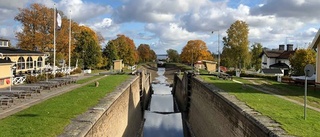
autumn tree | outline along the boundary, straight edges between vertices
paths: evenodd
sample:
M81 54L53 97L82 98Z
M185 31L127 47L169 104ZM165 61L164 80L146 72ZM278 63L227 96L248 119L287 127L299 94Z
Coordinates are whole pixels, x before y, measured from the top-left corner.
M248 26L246 22L237 20L237 21L233 23L227 31L227 37L224 37L223 40L224 45L223 50L221 57L221 64L223 64L228 67L242 68L248 66L250 61L249 50L249 43L248 36L249 30Z
M15 20L20 22L22 25L22 31L16 33L16 36L18 40L17 47L28 50L34 50L45 51L49 49L53 49L53 31L54 15L53 17L54 12L53 9L48 8L43 5L35 3L30 6L30 8L19 9L20 13L15 17Z
M188 41L187 45L183 47L180 57L182 62L190 63L190 64L200 60L208 60L213 61L214 59L210 52L209 52L205 42L201 40L192 40Z
M137 51L133 40L129 38L124 35L118 35L116 39L109 41L106 47L104 48L103 53L108 59L108 68L110 68L113 64L113 60L120 59L122 59L124 64L129 65L133 65L138 62L139 58L138 52Z
M140 44L137 49L139 57L139 62L149 62L155 60L156 58L155 52L153 52L153 51L148 44Z
M256 43L251 46L252 47L251 54L251 63L253 67L254 67L256 71L260 69L261 69L261 65L262 61L260 55L262 52L263 51L262 46L260 43Z
M15 34L18 40L17 47L22 49L29 50L34 50L42 52L51 52L49 59L52 64L53 60L53 51L54 47L53 43L54 37L54 8L48 8L43 5L35 3L31 5L31 6L27 8L19 9L20 13L14 18L22 24L22 31ZM56 30L56 53L60 55L55 59L60 60L64 59L68 63L69 55L69 48L65 48L69 46L69 21L62 11L57 11L62 17L62 27L58 30ZM72 26L71 30L74 32L77 32L79 27L78 23L71 21ZM71 54L75 48L75 39L73 34L71 37ZM74 62L76 61L71 61Z
M292 71L293 75L304 75L304 68L307 64L311 64L315 66L316 62L316 52L311 49L298 49L300 50L296 50L294 54L289 58L290 64L292 68Z
M180 56L178 52L176 50L172 49L169 49L166 51L170 60L170 61L175 62L180 62Z

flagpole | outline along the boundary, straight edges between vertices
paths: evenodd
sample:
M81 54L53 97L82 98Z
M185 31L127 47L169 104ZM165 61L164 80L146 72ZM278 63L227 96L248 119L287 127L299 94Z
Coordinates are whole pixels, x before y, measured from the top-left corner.
M71 55L70 57L71 51L71 9L70 11L70 15L69 18L70 16L69 23L69 64L68 68L69 66L68 70L69 76L70 74L71 68L70 64L71 60L70 62L71 58Z
M53 77L55 77L55 67L56 53L56 8L54 3L54 52L53 67Z

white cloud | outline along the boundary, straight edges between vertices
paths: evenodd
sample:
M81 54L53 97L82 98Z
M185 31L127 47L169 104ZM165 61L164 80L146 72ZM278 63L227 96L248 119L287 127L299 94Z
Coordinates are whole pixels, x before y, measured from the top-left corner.
M292 1L284 0L267 0L263 5L256 7L251 10L251 14L256 15L275 15L279 17L291 17L300 19L301 21L308 22L308 20L313 20L315 19L319 21L318 16L319 11L320 13L320 7L319 9L320 1L318 0L290 0Z
M261 42L263 46L271 47L276 47L286 41L286 37L292 37L289 42L292 42L294 38L301 40L301 43L306 43L311 41L318 29L317 28L320 21L318 13L320 12L320 0L259 0L264 2L263 3L247 0L243 0L236 2L229 0L145 0L141 0L101 1L94 3L88 0L32 0L0 0L0 37L5 36L14 39L15 32L21 28L21 24L14 21L14 17L19 13L18 8L25 8L35 2L43 4L52 9L54 1L58 10L63 11L65 15L69 16L71 9L72 19L79 23L90 27L99 32L108 40L115 38L117 34L124 34L132 38L136 41L147 43L153 43L151 46L157 50L162 52L170 48L177 49L178 53L188 40L197 39L201 39L208 43L215 43L209 36L218 36L209 33L213 30L220 30L221 36L226 36L225 31L237 20L244 20L249 26L249 40L252 42ZM141 27L145 25L145 30Z
M28 0L0 0L0 9L7 9L16 10L18 8L22 8L27 4Z
M102 19L97 19L88 23L82 25L90 26L90 27L97 32L98 32L103 36L105 40L104 44L105 44L111 39L115 38L117 36L114 34L119 34L120 32L120 26L116 24L114 24L113 20L109 18L104 18L101 20Z
M111 26L112 24L112 19L108 18L105 18L101 21L103 22L98 22L94 24L94 27L101 28L107 28Z
M73 20L75 20L79 22L84 22L91 19L102 15L107 14L112 12L112 8L110 5L106 5L88 2L84 2L83 0L62 0L58 3L58 7L68 16L69 16L71 10L71 15Z
M164 51L170 48L175 49L180 49L176 51L180 51L185 44L190 40L200 39L203 40L209 37L209 35L198 34L194 32L190 32L183 28L179 26L175 23L160 23L156 24L152 23L150 23L145 26L146 30L151 32L155 34L159 40L158 42L157 42L153 45L155 49L161 51L165 50Z
M122 6L115 10L114 15L113 15L117 22L129 22L133 21L142 22L152 23L159 22L171 22L175 20L177 14L181 14L188 11L192 10L196 13L198 11L200 6L205 4L209 1L207 0L170 0L171 1L165 0L156 0L158 1L150 0L137 0L133 1L129 1L127 2Z

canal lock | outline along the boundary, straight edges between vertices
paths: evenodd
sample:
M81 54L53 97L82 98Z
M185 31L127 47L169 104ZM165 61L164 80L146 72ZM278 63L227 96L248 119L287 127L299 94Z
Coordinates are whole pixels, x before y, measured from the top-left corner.
M167 81L167 79L164 75L165 71L165 68L158 68L158 75L152 83L152 91L151 99L148 106L147 110L145 110L144 115L144 123L142 131L142 137L184 137L184 133L182 115L177 106L174 98L171 92L172 89Z

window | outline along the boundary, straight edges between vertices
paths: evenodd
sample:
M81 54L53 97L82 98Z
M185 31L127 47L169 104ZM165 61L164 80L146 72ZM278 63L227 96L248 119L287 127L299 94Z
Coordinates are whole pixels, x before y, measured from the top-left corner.
M43 61L42 57L38 57L37 62L37 67L42 67L42 63Z
M33 68L33 61L31 57L28 57L27 60L26 65L27 69L32 68Z
M5 57L4 60L6 60L10 61L12 60L8 57Z
M19 57L17 64L18 65L17 69L25 69L25 61L23 57Z

